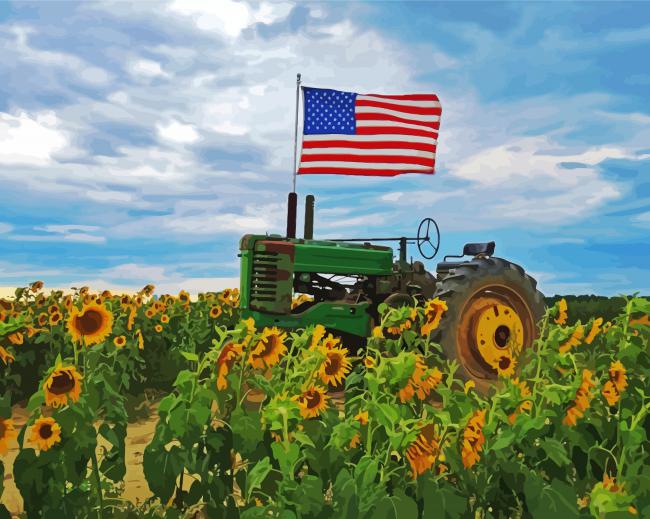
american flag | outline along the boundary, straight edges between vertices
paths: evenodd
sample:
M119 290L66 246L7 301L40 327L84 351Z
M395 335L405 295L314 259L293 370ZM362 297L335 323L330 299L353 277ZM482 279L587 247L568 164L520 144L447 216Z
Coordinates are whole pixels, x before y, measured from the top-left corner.
M303 87L304 107L303 140L298 174L334 174L376 176L393 176L405 173L433 174L434 170L441 109L438 97L434 94L390 95L362 94L319 88Z

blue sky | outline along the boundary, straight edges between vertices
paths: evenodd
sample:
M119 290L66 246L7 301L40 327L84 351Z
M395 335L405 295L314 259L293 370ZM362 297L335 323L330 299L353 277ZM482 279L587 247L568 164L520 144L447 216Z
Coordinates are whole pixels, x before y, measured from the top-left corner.
M421 217L434 216L442 230L442 254L455 254L466 241L496 240L496 254L521 264L536 277L545 293L650 293L650 6L643 3L431 3L419 2L243 3L224 2L1 3L0 13L0 286L17 286L42 278L51 288L89 284L95 288L134 289L152 281L162 291L217 289L238 284L237 241L246 232L283 232L286 200L291 181L295 73L302 72L305 85L368 93L437 92L443 107L436 176L407 175L391 179L320 176L298 178L298 193L317 196L316 237L413 234Z

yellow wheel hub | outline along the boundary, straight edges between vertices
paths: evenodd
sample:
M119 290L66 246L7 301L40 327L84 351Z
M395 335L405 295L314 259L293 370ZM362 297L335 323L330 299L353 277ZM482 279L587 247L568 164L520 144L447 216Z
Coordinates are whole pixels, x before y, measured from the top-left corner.
M476 321L476 343L480 354L489 365L496 366L500 358L505 355L515 358L521 351L524 341L523 322L512 307L494 301L482 307Z

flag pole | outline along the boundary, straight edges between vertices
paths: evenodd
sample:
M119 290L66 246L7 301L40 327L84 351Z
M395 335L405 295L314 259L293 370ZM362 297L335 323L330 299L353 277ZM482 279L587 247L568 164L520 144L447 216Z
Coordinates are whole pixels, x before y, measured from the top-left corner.
M299 104L300 95L301 75L300 73L297 74L296 91L296 98L295 117L294 140L293 170L293 187L292 191L295 192L296 188L297 164L297 155L298 133Z

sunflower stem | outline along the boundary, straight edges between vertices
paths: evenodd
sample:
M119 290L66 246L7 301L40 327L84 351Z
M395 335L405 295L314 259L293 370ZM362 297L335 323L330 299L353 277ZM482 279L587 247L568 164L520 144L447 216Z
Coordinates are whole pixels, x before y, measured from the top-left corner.
M100 519L103 519L104 515L103 496L101 486L101 482L97 459L95 450L93 448L92 455L92 464L93 472L95 476L97 488L97 493L99 504L99 510L98 515Z

